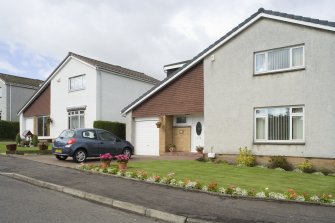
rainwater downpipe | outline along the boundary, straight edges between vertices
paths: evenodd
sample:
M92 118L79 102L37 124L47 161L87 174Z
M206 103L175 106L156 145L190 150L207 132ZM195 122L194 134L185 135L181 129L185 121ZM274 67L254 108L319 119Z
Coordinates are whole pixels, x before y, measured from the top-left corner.
M11 104L12 94L11 95L12 91L11 84L9 84L9 115L10 121L12 121L11 116L11 112L12 108L11 110L11 106L12 102Z

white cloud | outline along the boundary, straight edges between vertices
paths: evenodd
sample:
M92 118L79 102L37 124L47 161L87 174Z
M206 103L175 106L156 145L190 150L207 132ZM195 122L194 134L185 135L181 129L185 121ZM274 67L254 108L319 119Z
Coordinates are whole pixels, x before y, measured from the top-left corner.
M23 71L17 68L7 61L3 60L0 59L0 66L2 71L3 69L3 72L7 72L7 74L14 74L12 73L19 74L23 74Z
M0 42L8 43L13 53L19 50L27 51L27 55L45 58L51 58L60 62L66 56L67 52L71 51L118 65L144 72L161 79L165 75L162 70L163 65L181 60L190 59L252 14L256 12L259 7L290 13L322 19L334 20L335 1L327 0L313 1L305 0L284 0L280 1L270 0L251 1L247 0L186 0L182 1L172 0L159 1L153 0L136 1L132 0L115 1L105 0L94 1L88 0L59 0L55 1L35 0L0 0ZM36 74L49 71L54 64L47 61L33 59Z

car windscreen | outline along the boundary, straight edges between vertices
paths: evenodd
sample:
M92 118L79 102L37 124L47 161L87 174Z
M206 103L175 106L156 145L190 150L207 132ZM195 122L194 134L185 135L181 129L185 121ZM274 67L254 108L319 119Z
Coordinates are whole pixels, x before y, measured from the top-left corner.
M64 130L60 135L59 137L62 138L73 138L75 135L75 131L73 130Z

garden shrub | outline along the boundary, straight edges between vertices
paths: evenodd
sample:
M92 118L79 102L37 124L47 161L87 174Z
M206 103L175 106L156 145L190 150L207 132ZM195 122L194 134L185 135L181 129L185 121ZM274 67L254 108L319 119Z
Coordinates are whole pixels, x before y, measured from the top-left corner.
M283 156L272 156L271 158L270 156L269 164L269 168L273 169L280 168L281 168L287 171L292 170L292 166L288 163L286 158Z
M13 122L0 120L0 140L15 140L17 132L19 132L19 122Z
M298 167L300 170L306 173L312 173L314 171L313 168L312 164L307 160L305 160L305 161L299 164Z
M15 140L17 145L18 143L18 145L21 144L22 139L21 138L20 133L17 133Z
M239 148L239 156L237 158L236 162L238 165L242 165L251 167L255 165L256 164L255 159L255 158L252 154L251 150L250 150L246 147L244 148Z
M94 121L94 125L93 123L94 128L97 128L106 130L112 133L118 137L122 139L125 139L126 125L123 123L116 122L104 121L98 120L100 121Z
M35 147L37 147L39 141L38 140L38 136L36 135L32 135L32 145Z

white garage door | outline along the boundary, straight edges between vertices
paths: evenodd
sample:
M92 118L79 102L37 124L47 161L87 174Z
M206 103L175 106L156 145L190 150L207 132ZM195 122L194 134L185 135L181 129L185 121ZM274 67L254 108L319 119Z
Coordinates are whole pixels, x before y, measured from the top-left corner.
M160 120L157 118L139 118L135 119L135 154L138 155L159 155L159 128L157 128L156 123Z

